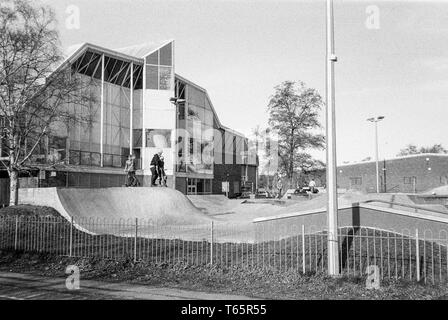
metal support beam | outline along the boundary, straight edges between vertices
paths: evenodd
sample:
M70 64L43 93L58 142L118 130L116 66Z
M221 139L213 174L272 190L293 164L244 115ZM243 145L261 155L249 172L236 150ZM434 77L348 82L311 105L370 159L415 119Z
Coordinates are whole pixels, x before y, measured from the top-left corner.
M133 152L133 113L134 109L133 102L134 80L134 64L135 63L131 62L130 69L131 70L130 73L130 140L129 138L130 144L130 154L134 153Z
M327 203L328 225L328 272L330 276L338 276L340 273L339 267L338 236L338 209L337 186L337 173L336 150L335 105L334 65L337 60L334 48L334 41L333 0L327 0L327 24L326 28L327 38L326 69L327 73L326 77L326 150L327 170L326 170L328 202Z
M104 79L105 68L104 64L105 60L105 56L106 55L102 54L101 71L101 102L100 129L100 166L103 167L104 165Z

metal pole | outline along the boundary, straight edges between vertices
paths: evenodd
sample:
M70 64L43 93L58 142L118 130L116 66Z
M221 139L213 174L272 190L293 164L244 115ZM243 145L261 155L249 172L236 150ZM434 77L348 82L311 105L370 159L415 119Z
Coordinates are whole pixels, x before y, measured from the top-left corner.
M305 245L305 225L302 225L302 270L304 275L306 272L306 262Z
M420 281L420 261L419 244L419 233L417 228L416 230L416 234L415 238L416 242L416 276L417 282Z
M213 265L213 253L214 237L214 223L215 222L211 221L211 240L210 247L211 245L210 250L210 264Z
M177 101L176 100L175 107L175 124L173 145L175 146L173 149L174 153L173 158L174 159L173 164L173 189L176 190L176 177L177 173L178 157L178 138L179 132L178 128L179 124L178 117L179 119L179 105ZM176 97L178 97L178 92L176 92Z
M413 177L413 190L414 194L417 193L416 190L417 192L416 187L416 177Z
M72 257L73 243L73 216L71 216L70 229L70 235L69 252L69 256Z
M134 262L137 262L137 246L138 230L138 218L135 218L135 229L134 246Z
M328 200L327 204L328 222L328 272L330 276L335 276L339 275L338 236L337 230L338 226L337 213L338 215L337 183L336 150L335 105L334 65L337 60L334 51L334 35L333 0L327 0L327 40L326 69L327 73L326 90L326 146L327 172L326 171Z
M101 102L100 119L101 123L100 124L100 166L103 167L104 165L104 113L104 69L105 65L104 64L105 60L105 56L103 53L102 57L101 68Z
M15 219L15 228L14 245L14 250L17 250L18 240L18 216L16 216Z
M380 193L379 184L379 171L378 152L378 120L375 120L375 152L376 170L376 192L379 193Z
M130 77L130 136L129 140L130 144L130 154L133 154L133 125L134 127L133 123L134 103L133 101L134 97L134 76L133 78L134 72L134 64L135 63L131 62L130 69L131 76Z

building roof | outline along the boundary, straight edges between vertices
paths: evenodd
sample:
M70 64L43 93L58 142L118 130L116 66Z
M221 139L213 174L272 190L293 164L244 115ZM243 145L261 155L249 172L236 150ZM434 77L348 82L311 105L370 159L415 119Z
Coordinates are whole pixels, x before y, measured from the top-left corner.
M410 158L425 157L430 157L428 156L435 157L433 156L440 157L447 157L448 159L448 154L434 153L424 153L420 154L416 154L386 159L381 159L378 161L388 161L401 160ZM365 164L376 163L376 161L374 160L370 160L368 161L362 161L338 165L338 167L342 167Z
M130 46L122 48L115 49L115 51L131 56L133 56L139 58L144 58L151 53L161 48L167 44L171 42L173 42L173 40L162 40L164 41L151 42Z

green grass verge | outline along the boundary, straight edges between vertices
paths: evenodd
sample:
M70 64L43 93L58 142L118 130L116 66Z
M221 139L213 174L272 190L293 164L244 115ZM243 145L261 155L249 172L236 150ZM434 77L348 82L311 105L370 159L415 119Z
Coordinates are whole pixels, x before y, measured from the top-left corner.
M398 280L382 281L380 290L367 290L365 284L365 277L352 277L330 278L322 274L313 274L301 275L296 272L280 272L272 270L248 270L236 268L219 268L215 266L193 266L180 263L175 264L139 262L135 263L128 259L114 260L95 258L73 258L40 253L29 253L5 251L0 251L0 270L5 271L29 273L55 277L66 277L65 270L68 265L78 265L81 272L81 279L91 279L114 282L123 282L155 286L177 288L200 291L229 294L245 295L257 298L270 299L410 299L445 299L448 295L448 287L444 285L434 285Z

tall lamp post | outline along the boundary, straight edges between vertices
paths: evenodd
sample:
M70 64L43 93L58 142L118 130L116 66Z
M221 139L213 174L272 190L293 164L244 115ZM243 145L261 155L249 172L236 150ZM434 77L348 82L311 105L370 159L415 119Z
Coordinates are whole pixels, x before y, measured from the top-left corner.
M331 276L338 276L340 273L339 267L338 236L338 209L337 186L336 144L335 111L335 102L334 65L337 60L334 47L334 29L333 0L326 0L326 14L327 18L326 23L326 97L326 152L327 168L326 172L327 186L327 191L328 237L328 274Z
M376 116L378 117L373 117L366 120L375 124L375 151L376 171L376 192L379 193L380 193L379 181L379 169L378 150L378 122L384 119L386 117L382 116Z

